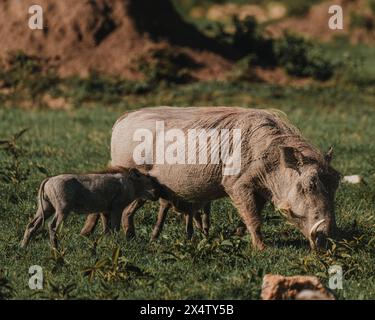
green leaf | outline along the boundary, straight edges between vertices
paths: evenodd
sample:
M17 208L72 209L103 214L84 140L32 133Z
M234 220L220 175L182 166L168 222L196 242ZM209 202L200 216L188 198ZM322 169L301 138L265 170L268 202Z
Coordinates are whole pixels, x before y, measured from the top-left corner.
M118 265L118 261L120 253L120 248L118 247L114 249L112 257L112 262L113 266L117 266Z
M47 176L49 175L47 169L46 169L43 167L38 165L35 167L39 170L38 171Z
M228 246L233 247L233 245L232 241L227 239L227 240L222 241L220 245L223 246Z
M14 140L17 140L18 139L27 132L30 128L25 128L23 129L14 135Z

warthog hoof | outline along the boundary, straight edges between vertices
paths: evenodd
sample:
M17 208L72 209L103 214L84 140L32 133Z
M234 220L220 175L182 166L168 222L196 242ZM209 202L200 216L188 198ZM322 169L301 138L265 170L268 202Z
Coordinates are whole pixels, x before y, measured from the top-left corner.
M237 227L237 229L235 231L235 235L241 237L243 237L246 233L247 230L245 226L239 226L241 227Z
M267 247L263 242L260 242L255 245L255 249L261 251L265 250Z
M136 238L136 235L134 230L127 230L125 233L126 239L129 240Z

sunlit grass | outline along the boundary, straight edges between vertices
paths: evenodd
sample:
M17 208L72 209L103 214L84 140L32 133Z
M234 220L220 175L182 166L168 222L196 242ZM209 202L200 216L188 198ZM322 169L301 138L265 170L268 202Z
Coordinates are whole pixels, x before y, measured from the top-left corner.
M58 298L201 299L205 298L258 299L263 275L267 273L279 273L284 275L305 274L317 275L327 284L329 265L338 264L344 268L344 289L336 293L340 299L375 298L375 222L374 209L375 179L373 169L375 165L375 119L374 115L375 96L371 88L360 88L349 86L315 86L296 88L249 84L201 83L162 89L144 96L129 96L125 102L108 107L98 104L69 111L0 109L0 140L8 138L25 128L30 128L16 143L22 151L18 157L19 167L9 166L14 159L5 149L0 151L1 176L0 187L0 279L4 278L11 287L11 298ZM249 237L239 238L233 235L239 219L234 208L226 198L214 203L210 236L206 239L198 233L191 243L185 240L184 228L173 213L169 215L164 232L156 243L148 242L156 217L158 203L148 203L136 216L137 236L136 240L126 241L122 233L101 238L99 229L89 240L78 234L84 220L84 216L70 215L60 235L61 251L54 255L50 251L47 232L43 231L31 243L27 251L20 250L19 243L28 220L35 212L37 189L46 174L53 175L65 172L84 172L105 167L109 159L109 145L112 123L127 109L154 105L235 105L262 108L277 108L283 110L312 142L323 150L334 144L335 152L334 166L343 174L359 174L365 177L365 185L341 185L337 195L337 219L346 241L333 244L326 254L318 256L310 252L307 243L301 234L288 224L269 205L265 211L264 233L268 250L256 253L251 247ZM36 293L28 288L28 268L35 264L43 266L45 282L44 290ZM16 182L7 180L5 176L15 174L18 169L25 174Z

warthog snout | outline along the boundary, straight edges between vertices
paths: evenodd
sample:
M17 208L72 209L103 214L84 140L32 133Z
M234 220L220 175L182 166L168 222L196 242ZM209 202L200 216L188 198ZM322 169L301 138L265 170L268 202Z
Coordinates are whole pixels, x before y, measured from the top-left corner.
M322 232L318 232L316 235L315 242L316 248L319 249L324 249L326 248L328 243L327 238L327 236Z
M329 225L326 220L327 219L321 219L312 226L310 232L310 244L312 249L317 250L323 249L327 249L328 243L328 238L333 237L333 228L329 226Z

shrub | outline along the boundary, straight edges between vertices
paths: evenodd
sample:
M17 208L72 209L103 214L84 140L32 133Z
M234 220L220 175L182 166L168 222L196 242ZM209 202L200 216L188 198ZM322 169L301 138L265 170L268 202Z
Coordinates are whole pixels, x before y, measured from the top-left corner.
M250 82L259 81L259 79L255 72L254 68L255 62L254 64L255 58L253 55L248 55L236 62L231 74L230 80L234 82L237 81L245 81Z
M284 67L288 74L299 77L312 77L318 80L327 80L333 75L334 69L334 65L324 54L323 50L317 45L300 37L287 33L280 39L265 38L256 22L255 18L250 17L242 21L233 17L233 22L235 29L231 42L233 46L243 54L247 58L237 65L237 67L244 66L247 71L251 65L259 65L265 67L270 67L279 66Z
M264 37L261 32L255 18L250 16L242 21L237 18L238 17L233 17L233 22L235 29L232 39L232 43L236 49L243 53L247 55L252 55L254 58L254 63L260 65L268 66L276 64L273 48L273 40Z
M334 67L332 63L325 57L321 48L308 41L303 38L289 34L285 34L285 36L275 42L275 54L279 65L284 67L288 74L300 77L306 77L310 76L319 80L327 80L333 75Z
M19 94L23 97L34 101L40 97L40 95L54 87L58 82L59 80L53 71L43 72L40 59L36 57L28 55L21 51L13 51L15 52L10 52L7 61L7 68L3 68L0 74L0 79L2 82L3 87L7 87L12 88L15 94Z
M320 1L315 0L303 0L305 1L297 0L287 0L286 3L288 14L292 16L302 16L306 15L309 11L312 5Z
M13 293L13 289L8 279L4 276L2 271L0 269L0 300L4 300L9 299L11 298Z
M350 14L350 28L353 29L365 29L369 31L373 30L374 28L374 21L373 17L359 14L353 11Z
M0 96L0 100L4 100L9 99L17 102L22 101L32 101L35 105L40 104L44 104L43 97L47 93L54 97L63 97L71 99L76 106L83 102L98 101L105 103L115 103L120 101L126 94L139 94L149 91L150 87L143 82L131 81L116 77L103 75L92 70L87 78L72 77L61 79L53 71L45 71L42 67L42 61L36 57L27 55L21 51L10 52L7 62L7 68L0 69L0 82L2 87L9 88L11 93L6 96Z
M143 73L147 81L150 85L154 86L160 82L180 84L187 83L193 80L188 70L189 69L193 69L199 67L199 65L191 59L188 55L181 52L177 52L169 48L163 48L161 49L155 49L152 51L150 56L142 56L137 62L138 70Z
M0 163L0 182L8 183L13 185L15 187L22 182L28 179L31 171L31 168L33 164L29 161L27 161L28 155L29 157L28 151L23 145L19 143L20 138L28 131L28 127L18 132L8 139L4 139L0 140L0 152L4 152L7 156Z
M99 101L110 104L119 102L125 95L134 93L137 94L148 91L148 86L145 84L133 81L126 80L115 77L108 76L100 74L92 70L87 78L72 77L65 80L64 82L67 88L67 94L73 101L74 105L79 105L84 102Z
M374 16L375 14L375 0L368 0L368 5L371 10Z

